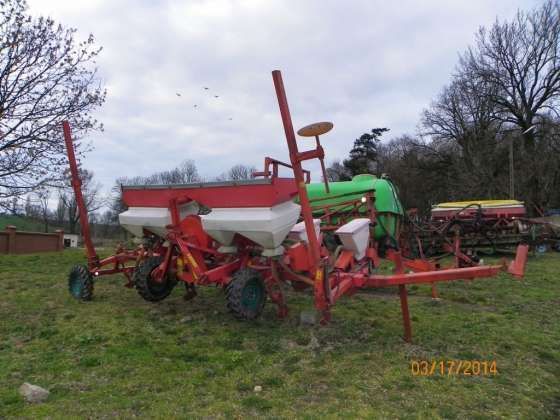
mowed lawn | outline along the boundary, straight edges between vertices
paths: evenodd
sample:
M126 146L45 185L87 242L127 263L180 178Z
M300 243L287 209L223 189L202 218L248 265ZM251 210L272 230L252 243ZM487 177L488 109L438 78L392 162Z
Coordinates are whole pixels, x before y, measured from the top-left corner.
M82 251L66 251L62 254L0 257L0 418L128 417L265 417L482 418L486 417L541 418L560 418L560 253L530 258L526 278L521 282L504 275L494 279L440 284L441 302L431 301L428 286L412 287L410 301L415 343L403 343L399 301L393 290L366 292L339 301L333 311L333 322L325 327L299 325L299 313L312 307L312 297L306 293L288 292L291 315L284 321L276 319L274 306L268 303L263 317L253 324L236 321L227 312L221 289L203 287L194 301L184 302L182 288L178 286L167 300L154 304L143 301L134 290L126 289L120 276L102 278L96 285L94 301L78 303L67 292L66 275L73 264L85 261ZM496 361L498 374L485 376L443 375L424 377L411 375L411 362L415 360L439 361L458 360ZM45 403L33 405L24 402L17 389L24 381L41 386L52 392Z

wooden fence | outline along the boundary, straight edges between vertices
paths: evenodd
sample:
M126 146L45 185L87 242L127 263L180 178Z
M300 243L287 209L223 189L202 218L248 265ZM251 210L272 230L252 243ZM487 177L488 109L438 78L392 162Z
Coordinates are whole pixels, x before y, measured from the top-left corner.
M7 226L4 232L0 231L0 254L26 254L42 252L50 252L61 251L65 248L63 239L64 233L62 230L58 230L54 233L46 233L17 231L16 226Z

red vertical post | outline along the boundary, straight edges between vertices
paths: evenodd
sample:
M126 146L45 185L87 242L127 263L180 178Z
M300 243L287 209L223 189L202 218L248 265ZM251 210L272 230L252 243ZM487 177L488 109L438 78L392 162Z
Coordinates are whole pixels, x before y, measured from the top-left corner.
M524 274L527 257L529 248L527 244L520 244L517 248L515 257L514 261L511 262L508 267L508 272L514 276L518 278L522 278Z
M286 137L292 166L297 186L308 239L309 247L308 247L310 259L315 268L318 267L320 259L319 246L313 223L313 219L302 168L301 163L298 158L298 148L286 96L281 73L279 70L274 70L272 74L282 120Z
M408 302L408 295L407 290L405 284L399 284L399 294L403 321L404 333L404 338L406 342L410 343L412 340L412 332L410 316ZM395 265L394 274L400 274L404 273L404 266L401 253L398 250L395 254L395 258L393 261Z
M86 208L81 189L82 184L79 175L71 132L70 126L67 120L62 122L63 130L71 174L71 184L73 188L79 212L79 219L83 237L88 257L88 267L91 269L98 265L99 259L97 255L91 239L87 210Z
M436 285L435 283L431 283L431 295L432 299L439 299L438 293L437 290Z
M315 232L311 208L305 185L304 174L299 157L299 153L288 104L280 70L273 70L272 75L284 129L289 151L291 164L292 166L297 187L308 240L308 254L315 280L315 298L317 310L328 310L328 301L325 295L324 281L325 281L324 271L320 263L320 249L318 239Z
M399 285L399 291L400 299L404 330L404 338L406 342L410 343L412 340L412 334L410 317L408 305L407 292L406 285Z

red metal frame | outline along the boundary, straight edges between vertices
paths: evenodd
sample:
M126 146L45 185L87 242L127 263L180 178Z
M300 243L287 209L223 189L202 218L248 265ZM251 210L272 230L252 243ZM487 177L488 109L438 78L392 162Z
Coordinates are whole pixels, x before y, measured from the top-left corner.
M87 211L81 188L82 182L79 175L71 133L71 129L68 121L63 121L63 132L69 163L71 178L71 183L75 196L79 214L79 220L88 257L88 265L90 268L99 264L99 258L96 253L91 238Z
M412 337L407 288L407 284L430 284L435 297L435 282L478 278L494 276L501 271L506 271L519 278L523 275L527 254L527 245L519 245L514 261L507 265L477 265L461 251L458 237L449 250L455 255L454 266L443 268L433 260L404 258L400 250L388 250L382 257L375 241L371 239L365 257L357 261L351 251L345 250L331 255L322 244L322 235L316 236L313 220L313 211L323 210L327 221L336 216L339 224L357 215L363 217L364 212L355 200L348 200L348 207L353 210L344 214L329 206L321 206L320 199L310 203L306 188L310 173L302 168L302 161L316 158L323 162L324 153L317 136L315 149L299 152L280 71L272 74L290 157L290 165L271 158L266 158L264 170L253 175L265 177L266 182L251 182L163 186L151 186L123 188L123 199L129 206L164 207L170 211L172 224L168 226L165 238L160 238L152 249L125 250L119 247L116 254L100 261L91 242L87 220L87 214L80 188L80 182L68 122L63 125L72 176L72 183L80 209L82 228L88 254L88 266L94 275L122 273L130 279L135 266L125 264L134 260L136 264L149 254L163 256L163 262L152 273L153 281L163 281L164 275L172 275L192 288L197 285L228 285L236 271L245 267L250 267L261 272L269 297L277 305L280 318L286 316L287 308L280 283L288 283L297 289L313 287L315 308L322 313L322 323L330 321L330 309L342 296L351 294L362 288L398 287L401 306L405 340L410 341ZM209 207L267 207L292 199L297 193L307 236L307 242L300 241L286 247L284 255L275 258L261 256L258 245L238 235L233 238L238 252L230 254L220 252L220 245L204 232L199 216L191 215L181 220L179 207L191 199ZM376 221L374 193L366 194L367 213L373 227ZM394 266L392 275L375 274L383 258ZM295 178L279 178L278 166L285 166L292 169ZM325 176L325 188L328 192L328 184Z
M317 148L313 150L300 153L297 144L281 73L279 70L274 70L272 75L289 152L292 167L298 190L299 199L302 210L301 211L305 224L309 247L307 248L311 275L314 280L315 304L316 308L324 313L323 316L325 320L329 318L328 310L330 305L325 294L324 280L325 278L324 267L321 261L320 248L314 226L312 212L303 176L302 161L317 158L323 159L324 153L317 140Z
M455 267L442 269L430 265L426 262L422 264L403 258L400 252L394 252L388 256L394 265L394 274L383 276L369 273L370 265L366 261L361 263L358 269L349 264L347 253L341 253L330 275L324 278L326 260L320 258L320 246L314 233L312 211L305 187L301 180L301 161L316 157L323 158L322 149L303 153L298 151L281 75L279 71L273 71L273 78L295 177L298 184L299 195L302 206L302 216L306 226L306 231L310 239L308 249L311 274L315 273L315 307L323 313L323 322L327 322L330 318L329 308L343 295L351 293L357 288L398 286L401 304L406 341L411 341L412 336L406 286L408 284L432 284L437 282L495 276L501 269L518 276L523 274L527 253L527 245L519 245L515 261L509 266L475 266L458 268L462 264L474 264L468 257L461 253L458 238L454 251L456 256ZM404 267L420 269L419 271L405 274ZM370 256L374 254L368 250L365 260L374 261ZM349 266L353 271L349 272Z
M87 210L81 189L82 182L79 174L70 126L67 120L62 122L63 132L68 159L71 177L71 184L73 188L79 213L79 221L82 235L87 255L89 271L95 276L107 275L119 273L123 273L128 281L126 287L132 287L132 280L131 276L137 262L143 255L143 250L125 250L120 244L116 250L115 255L100 260L95 250L91 237ZM130 262L136 262L131 266L125 264ZM112 266L112 268L104 268L102 267Z
M253 172L252 175L254 177L263 177L267 179L271 177L274 178L279 178L279 165L288 168L293 169L292 165L283 162L269 157L265 157L264 165L264 169L262 172L258 171ZM311 180L310 175L310 171L302 169L305 176L305 183L309 184Z

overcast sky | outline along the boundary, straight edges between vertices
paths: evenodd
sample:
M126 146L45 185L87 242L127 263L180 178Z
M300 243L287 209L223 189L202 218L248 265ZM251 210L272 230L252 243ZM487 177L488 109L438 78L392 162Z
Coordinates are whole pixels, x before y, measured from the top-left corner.
M108 91L106 104L95 116L105 124L105 132L90 136L95 150L86 156L84 163L108 191L118 176L146 175L176 166L184 159L194 159L202 176L212 178L238 163L262 166L264 155L288 161L287 151L271 76L272 69L282 70L295 129L312 122L326 120L334 122L334 129L322 139L328 161L345 158L355 138L374 127L390 127L387 138L415 132L421 112L448 81L460 53L471 43L479 26L491 24L496 18L510 19L518 8L528 9L541 4L536 0L296 1L249 0L245 1L83 0L28 0L32 15L48 15L64 25L77 28L80 39L92 33L103 51L97 61L100 75Z

